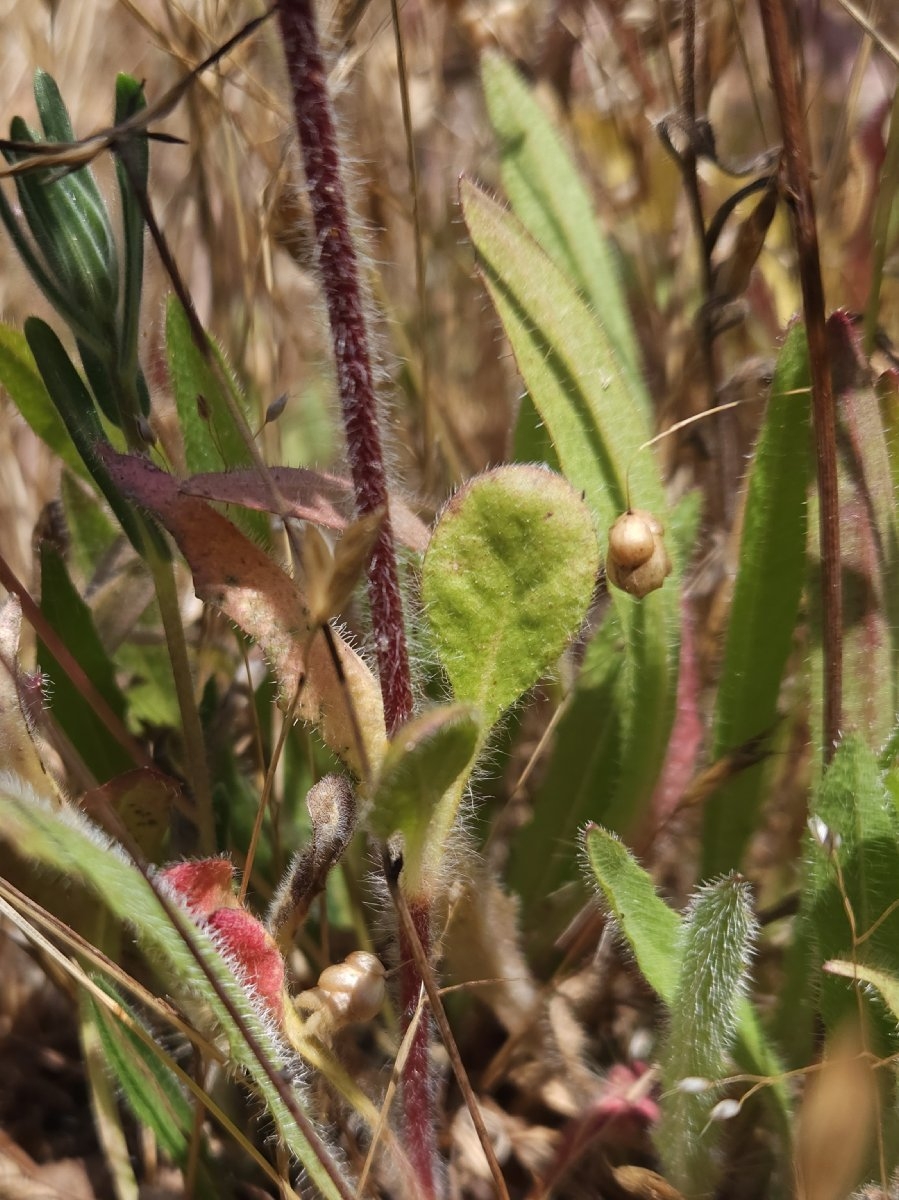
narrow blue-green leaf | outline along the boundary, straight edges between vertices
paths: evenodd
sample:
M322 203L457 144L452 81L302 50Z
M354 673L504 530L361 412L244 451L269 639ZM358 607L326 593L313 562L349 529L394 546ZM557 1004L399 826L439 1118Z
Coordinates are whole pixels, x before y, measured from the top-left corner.
M83 316L69 300L50 272L47 264L39 253L23 227L1 188L0 191L0 218L15 249L32 278L57 313L61 314L72 329L84 329ZM7 160L11 161L10 156L6 155Z
M565 476L585 494L602 536L630 503L653 512L665 524L667 507L661 479L651 452L637 450L650 436L646 420L605 331L570 281L536 244L517 219L467 180L462 180L461 193L464 214L488 288L508 336L529 393L551 435ZM618 778L608 782L602 820L613 828L629 827L648 802L663 760L674 711L679 622L677 569L662 589L639 601L615 589L610 590L625 644L625 661L617 700L622 723L622 748Z
M613 248L602 233L588 193L562 137L515 68L499 54L485 54L481 62L482 80L489 116L499 143L503 187L515 213L532 237L584 295L602 321L620 365L630 380L634 400L647 412L649 405L639 371L636 339Z
M65 298L65 309L60 311L67 319L70 312L75 314L74 329L101 347L114 330L118 290L117 252L105 208L87 167L56 179L43 172L28 172L15 176L15 183L22 212L50 275ZM18 142L39 141L21 118L15 117L11 123L11 137ZM5 157L12 163L25 156L22 152L4 151Z
M117 257L115 241L106 205L90 166L66 174L57 182L64 185L60 193L66 196L72 210L80 215L92 241L100 248L102 258L109 269L110 296L114 301L117 290ZM59 142L76 141L68 112L56 82L49 73L39 69L34 74L33 86L36 104L45 140Z
M748 487L739 562L717 701L711 754L714 759L770 729L775 724L781 680L792 646L806 569L807 487L809 478L810 414L807 351L804 327L793 326L779 356L765 421L756 450ZM706 804L703 840L703 874L707 877L738 866L755 824L763 793L764 771L763 763L738 774Z
M339 1169L333 1161L329 1173L285 1105L240 1027L231 1017L148 882L105 835L70 807L55 808L8 775L0 788L0 838L19 856L53 869L76 880L96 894L116 918L132 927L154 968L168 977L170 990L183 995L190 994L198 1005L208 1007L226 1042L232 1067L245 1073L265 1103L275 1123L280 1141L302 1164L310 1181L327 1200L344 1200L350 1188L333 1183L333 1176L341 1177ZM279 1072L292 1072L297 1064L290 1053L259 1015L234 972L203 929L191 924L191 941L266 1060ZM294 1086L297 1105L304 1107L303 1094Z
M719 1126L708 1122L712 1107L721 1095L716 1087L697 1093L680 1086L685 1079L722 1080L729 1072L728 1057L738 1024L741 1000L745 998L749 963L756 929L747 884L731 876L703 888L691 902L681 926L679 950L680 970L670 1010L670 1023L661 1052L662 1086L662 1116L655 1138L666 1169L665 1174L686 1197L701 1196L712 1190L717 1172L714 1155Z
M89 478L89 474L67 430L54 405L38 370L24 333L9 326L0 324L0 383L6 390L22 416L34 432L70 469L83 478Z
M46 541L41 544L41 611L116 715L124 720L127 704L116 682L114 668L97 635L89 609L73 586L62 558L52 544ZM133 761L86 701L78 686L70 680L45 644L39 643L38 658L41 668L50 677L53 715L96 779L101 783L131 768Z
M809 838L808 866L803 898L803 915L812 923L819 959L852 959L888 971L899 972L899 911L888 911L896 900L896 882L899 877L899 818L873 752L861 738L849 737L841 743L818 789L813 806L813 829L818 834ZM829 1029L837 1029L841 1018L857 1010L857 999L840 980L826 979L822 987L821 1010ZM853 913L856 941L846 913L847 898Z

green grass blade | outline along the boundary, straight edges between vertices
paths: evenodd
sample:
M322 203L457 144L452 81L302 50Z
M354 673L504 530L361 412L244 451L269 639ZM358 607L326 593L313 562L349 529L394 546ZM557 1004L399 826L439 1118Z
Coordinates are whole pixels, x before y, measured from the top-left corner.
M91 997L87 995L84 1000L91 1013L103 1050L107 1068L114 1078L126 1102L139 1122L151 1129L161 1149L175 1164L184 1162L192 1130L193 1114L191 1106L171 1073L144 1042ZM104 983L101 978L95 976L95 982L113 995L117 1004L136 1022L140 1020L123 999Z
M797 325L790 331L778 360L765 422L757 447L748 489L740 555L715 716L711 758L716 758L770 729L775 722L782 675L791 649L806 570L807 485L809 477L810 406L805 391L809 382L805 330ZM764 774L762 763L736 776L709 801L705 810L702 871L704 878L737 867L755 824L762 797Z
M679 1086L686 1079L697 1078L713 1082L726 1076L729 1069L728 1055L739 1021L739 1002L745 996L749 962L756 929L749 898L748 885L731 876L702 889L692 901L681 926L679 951L680 973L670 1009L670 1024L661 1055L662 1079L662 1118L655 1135L668 1178L688 1197L702 1195L710 1189L717 1174L714 1158L718 1127L709 1121L712 1108L720 1094L715 1087L698 1093Z
M520 222L466 179L460 187L464 214L489 291L511 343L528 391L551 435L565 476L584 493L603 533L628 506L629 500L666 521L667 507L659 473L651 453L636 451L650 435L645 419L605 331L570 281L533 241ZM624 829L631 825L648 802L663 760L674 711L679 626L677 572L663 587L640 602L612 588L612 597L627 652L617 702L623 723L619 778L608 781L602 819L610 827Z
M635 401L647 412L649 405L639 372L637 343L613 248L601 231L588 193L563 139L515 68L498 54L486 54L481 61L482 81L490 119L499 142L503 186L515 214L542 249L571 280L600 316L620 365L627 374Z

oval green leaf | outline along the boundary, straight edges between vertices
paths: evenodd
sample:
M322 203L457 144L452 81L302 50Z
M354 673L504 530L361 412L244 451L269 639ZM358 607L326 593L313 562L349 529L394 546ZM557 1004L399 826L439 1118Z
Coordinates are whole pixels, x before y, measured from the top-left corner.
M423 569L423 597L440 655L457 700L478 706L490 725L552 665L585 618L599 566L599 551L588 507L563 478L536 466L510 466L491 471L466 484L447 505L432 536Z

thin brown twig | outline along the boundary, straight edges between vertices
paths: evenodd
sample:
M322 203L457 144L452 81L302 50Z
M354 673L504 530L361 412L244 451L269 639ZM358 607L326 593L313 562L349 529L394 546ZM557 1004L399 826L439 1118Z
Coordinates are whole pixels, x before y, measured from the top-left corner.
M795 240L809 353L816 452L820 542L824 664L823 751L825 764L831 760L840 737L842 716L842 589L835 411L826 334L825 305L811 177L811 158L789 26L783 0L758 0L772 80L783 136L783 177Z

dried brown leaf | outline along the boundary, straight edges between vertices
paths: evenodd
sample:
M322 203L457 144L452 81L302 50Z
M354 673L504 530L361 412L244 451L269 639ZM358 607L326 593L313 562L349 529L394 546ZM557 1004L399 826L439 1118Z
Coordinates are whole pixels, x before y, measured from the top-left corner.
M379 763L387 743L381 695L377 680L358 654L335 632L332 639L340 665L339 675L323 630L312 622L306 598L297 583L229 521L201 499L181 493L178 480L141 458L103 451L109 473L124 493L155 515L170 532L190 566L197 596L222 612L258 642L281 685L281 703L286 709L296 696L295 715L316 725L324 742L361 778Z

